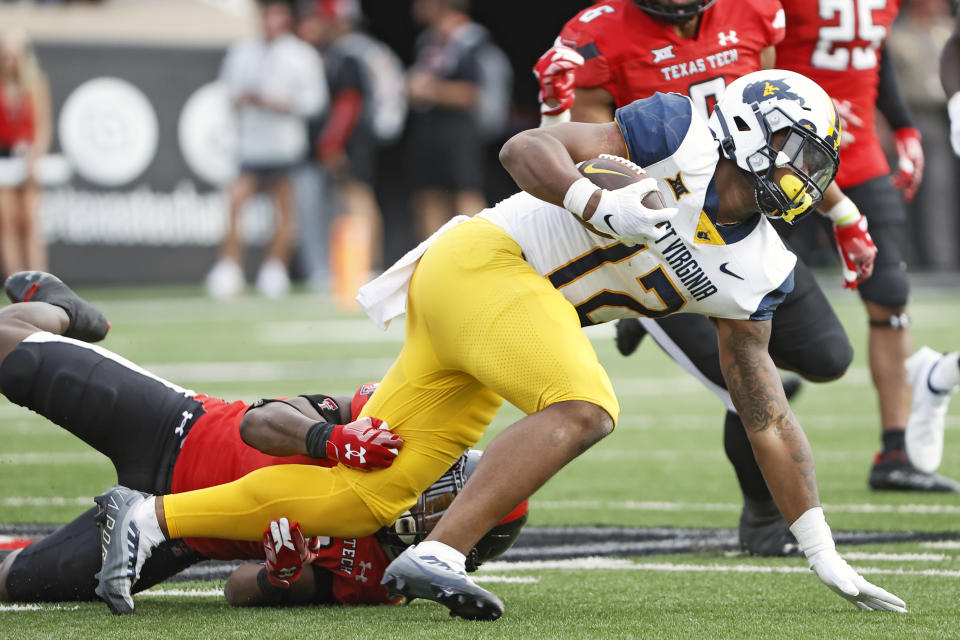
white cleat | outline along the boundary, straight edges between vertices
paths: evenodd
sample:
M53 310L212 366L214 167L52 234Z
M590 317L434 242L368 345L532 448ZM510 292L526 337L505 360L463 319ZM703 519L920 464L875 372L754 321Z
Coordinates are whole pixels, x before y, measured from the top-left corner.
M242 292L245 286L245 280L243 271L237 263L229 259L220 259L206 276L205 284L208 295L216 299L225 300L236 296Z
M290 282L287 270L282 262L274 258L263 263L259 271L256 281L256 286L260 293L269 298L275 299L282 297L287 294L290 288Z
M924 473L932 473L939 468L943 457L945 420L951 392L938 392L931 388L929 382L930 372L944 355L928 347L924 346L906 360L907 378L913 390L912 406L905 433L906 454L911 464L918 470Z

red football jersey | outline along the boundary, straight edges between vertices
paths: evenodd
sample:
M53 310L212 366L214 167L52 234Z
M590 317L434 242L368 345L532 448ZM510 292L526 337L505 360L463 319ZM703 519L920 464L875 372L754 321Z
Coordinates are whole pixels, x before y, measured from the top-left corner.
M190 491L233 481L259 468L279 464L310 464L335 467L336 461L320 460L305 456L277 457L264 454L243 442L239 433L239 424L249 405L240 401L231 403L199 394L196 399L202 403L205 412L193 425L185 439L174 467L171 493ZM383 604L392 602L379 582L389 561L373 535L356 540L329 539L316 563L334 573L333 588L334 596L341 604ZM235 559L264 560L264 553L260 542L201 538L186 538L187 545L209 558L226 560Z
M367 605L386 604L399 602L401 598L390 599L384 586L380 584L385 570L390 563L381 546L373 535L362 538L354 539L332 539L319 550L317 559L314 564L323 567L333 573L333 594L338 603L350 605Z
M856 119L846 118L843 124L844 133L853 135L853 142L840 148L840 165L836 181L841 188L855 186L875 177L888 174L890 170L876 134L874 116L879 76L880 52L901 4L900 0L782 0L786 15L788 37L777 46L777 66L804 74L818 83L839 104L841 113L849 107Z
M784 37L784 21L780 0L719 0L702 14L696 38L689 39L678 36L672 26L656 20L635 6L631 0L608 0L582 11L566 24L558 41L575 49L586 59L576 74L576 87L602 87L610 91L618 108L658 91L682 93L692 98L702 116L707 117L728 83L740 76L761 69L760 53L763 49L777 44Z

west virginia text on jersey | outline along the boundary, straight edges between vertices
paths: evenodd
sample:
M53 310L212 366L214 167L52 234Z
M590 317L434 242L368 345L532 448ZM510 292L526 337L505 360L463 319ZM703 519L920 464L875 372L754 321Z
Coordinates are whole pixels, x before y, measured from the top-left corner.
M759 214L737 225L715 225L718 200L712 177L719 158L715 142L705 122L694 115L691 100L676 94L657 94L618 110L616 116L633 159L652 177L656 178L668 206L678 206L678 216L662 227L662 236L644 245L629 247L589 232L567 211L522 192L479 214L505 229L521 247L526 260L552 283L576 309L584 326L626 317L661 317L680 311L734 319L767 319L792 286L792 273L796 258L783 244L771 225ZM671 184L681 176L685 189L678 196Z

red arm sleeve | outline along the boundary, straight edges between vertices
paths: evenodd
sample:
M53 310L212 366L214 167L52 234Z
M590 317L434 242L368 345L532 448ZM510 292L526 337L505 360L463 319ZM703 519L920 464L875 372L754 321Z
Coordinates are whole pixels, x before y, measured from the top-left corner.
M340 155L343 151L362 113L364 100L362 92L352 89L345 89L335 94L332 103L329 118L320 135L316 148L316 154L321 161Z

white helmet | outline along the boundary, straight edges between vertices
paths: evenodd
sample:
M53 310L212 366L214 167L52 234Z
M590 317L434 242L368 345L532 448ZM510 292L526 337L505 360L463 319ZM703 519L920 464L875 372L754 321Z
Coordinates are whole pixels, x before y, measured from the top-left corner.
M822 199L824 191L835 177L839 163L840 120L832 101L820 86L803 75L789 71L773 69L754 72L738 78L726 88L709 120L709 126L720 141L721 153L749 175L756 189L757 204L765 215L793 223ZM774 170L788 166L794 173L775 178ZM781 131L786 132L774 142L774 134Z

